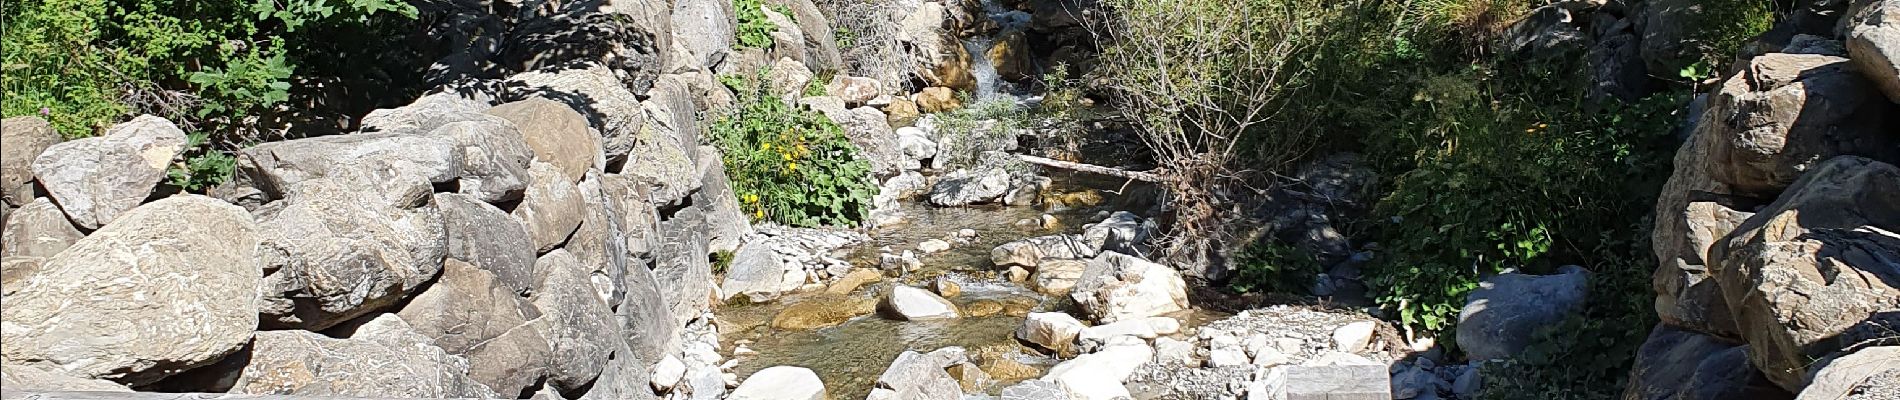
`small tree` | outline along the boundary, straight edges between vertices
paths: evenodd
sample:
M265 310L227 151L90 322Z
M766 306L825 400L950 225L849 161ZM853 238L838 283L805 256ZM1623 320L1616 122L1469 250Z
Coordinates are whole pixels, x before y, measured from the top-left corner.
M1227 234L1220 205L1233 199L1232 193L1246 184L1246 169L1278 170L1298 160L1318 142L1319 136L1306 128L1312 121L1289 113L1287 95L1300 88L1322 63L1328 46L1342 43L1341 35L1357 26L1344 22L1367 2L1351 1L1325 5L1289 0L1107 0L1115 17L1091 28L1104 50L1097 70L1110 83L1117 109L1136 126L1153 153L1174 214L1173 230L1165 246L1173 257L1201 261Z

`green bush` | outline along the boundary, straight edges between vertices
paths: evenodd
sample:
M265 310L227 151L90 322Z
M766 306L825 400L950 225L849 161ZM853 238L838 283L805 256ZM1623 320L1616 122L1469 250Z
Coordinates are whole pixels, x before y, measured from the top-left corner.
M1033 116L1029 111L1017 106L1013 100L1003 99L972 103L966 98L962 101L970 106L952 111L936 114L936 130L940 147L936 157L943 159L946 166L953 168L975 167L981 160L981 150L992 144L1006 140L1016 140L1010 134L1020 131L1028 127Z
M769 220L792 226L811 227L824 225L845 226L858 225L868 214L872 198L878 190L872 178L870 164L859 156L859 151L848 139L838 125L817 112L788 106L754 80L724 77L722 81L734 86L741 95L741 104L736 110L717 119L710 130L713 141L721 150L728 175L741 204L758 221Z
M1242 293L1259 292L1304 293L1321 268L1319 260L1313 255L1296 247L1276 241L1267 243L1251 245L1241 252L1236 263L1237 269L1234 277L1228 282L1229 288Z
M734 0L734 9L738 23L735 36L738 46L742 48L767 48L773 45L772 33L777 31L777 26L768 20L760 0ZM791 15L789 8L782 6L773 6L774 11L787 16Z

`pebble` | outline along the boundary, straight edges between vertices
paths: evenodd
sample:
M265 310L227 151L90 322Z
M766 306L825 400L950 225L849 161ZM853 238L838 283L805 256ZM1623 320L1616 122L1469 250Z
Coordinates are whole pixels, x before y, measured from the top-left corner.
M972 239L976 237L978 233L973 229L960 229L957 233L957 237L967 239Z
M940 239L930 239L918 244L917 249L925 254L930 254L945 251L950 248L950 243Z

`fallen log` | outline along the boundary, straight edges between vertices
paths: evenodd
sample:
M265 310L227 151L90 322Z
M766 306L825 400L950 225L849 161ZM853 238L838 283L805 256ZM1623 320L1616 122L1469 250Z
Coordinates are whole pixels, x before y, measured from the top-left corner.
M1154 173L1139 171L1131 171L1115 168L1082 163L1063 161L1041 157L1019 154L1018 158L1029 163L1050 167L1111 176L1154 183L1164 183L1169 182L1168 178Z

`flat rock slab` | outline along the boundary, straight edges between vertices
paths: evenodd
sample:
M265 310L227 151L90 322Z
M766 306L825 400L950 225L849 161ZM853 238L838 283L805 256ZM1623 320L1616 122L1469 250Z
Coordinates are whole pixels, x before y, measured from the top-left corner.
M1286 400L1390 400L1390 378L1385 365L1337 365L1333 366L1298 366L1289 369L1285 388Z

